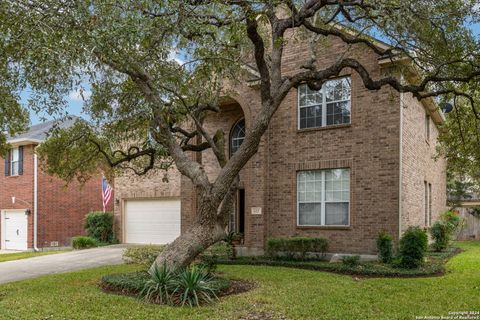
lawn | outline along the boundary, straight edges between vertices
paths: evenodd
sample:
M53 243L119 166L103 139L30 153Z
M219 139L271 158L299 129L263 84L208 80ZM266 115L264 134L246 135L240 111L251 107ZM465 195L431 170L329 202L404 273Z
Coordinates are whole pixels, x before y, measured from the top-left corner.
M445 316L452 311L480 311L480 242L464 242L458 244L466 251L451 259L447 265L447 275L440 277L399 279L385 278L366 278L360 279L349 276L322 272L276 267L246 266L220 266L219 270L229 277L244 279L257 282L258 287L252 291L240 295L228 297L213 305L193 309L186 307L180 308L152 305L147 304L134 298L105 294L97 288L97 281L106 273L132 271L139 267L128 265L105 267L67 274L47 276L0 286L0 319L212 319L415 319L415 316Z
M57 251L53 251L33 252L34 251L22 252L12 253L0 254L0 262L1 262L24 259L29 258L59 253L66 252L66 250Z

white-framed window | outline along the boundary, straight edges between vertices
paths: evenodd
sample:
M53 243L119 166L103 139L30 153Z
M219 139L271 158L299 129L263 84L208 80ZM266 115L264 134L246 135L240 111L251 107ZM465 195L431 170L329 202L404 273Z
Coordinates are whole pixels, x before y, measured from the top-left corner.
M15 176L19 175L20 159L20 154L18 146L17 148L12 148L10 154L10 170L11 176Z
M230 155L232 155L239 149L245 138L246 130L245 123L245 119L240 119L242 120L237 121L233 127L231 131L230 138Z
M350 189L350 169L346 168L340 169L316 170L301 171L297 172L297 224L300 226L345 226L349 225Z
M317 91L310 89L307 84L303 84L298 87L298 128L302 129L323 127L331 125L348 124L351 122L351 77L343 77L336 79L330 80L324 83L321 89Z

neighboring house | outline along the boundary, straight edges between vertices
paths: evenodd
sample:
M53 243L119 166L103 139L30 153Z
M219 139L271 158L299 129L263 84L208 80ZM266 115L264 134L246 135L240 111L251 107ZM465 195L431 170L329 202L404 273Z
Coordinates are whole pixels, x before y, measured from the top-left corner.
M46 139L47 133L56 124L55 120L32 126L27 132L8 139L12 147L7 157L0 162L1 169L4 174L0 175L0 203L1 217L0 221L1 249L14 250L40 249L50 247L71 246L71 237L84 233L84 217L89 211L102 210L102 199L101 176L94 177L83 185L75 181L66 186L65 182L57 178L47 175L41 168L34 149ZM73 124L75 119L58 122L59 127L67 127Z
M441 158L434 162L435 148L440 126L445 117L431 99L417 100L410 94L403 94L387 87L377 91L367 91L357 73L346 70L341 77L327 82L320 91L316 92L303 85L288 94L273 118L256 154L241 172L236 206L229 228L243 235L242 253L256 254L262 252L268 238L293 236L322 237L329 239L329 251L337 253L376 253L376 237L382 230L390 233L396 241L409 225L429 227L446 207L446 161ZM194 220L196 204L195 192L190 181L184 177L173 179L172 188L163 182L161 173L142 182L141 178L131 185L129 177L116 180L116 213L119 238L124 242L162 243L171 241ZM226 148L230 155L236 151L260 106L260 95L254 78L232 87L237 94L225 98L219 114L210 114L205 123L211 133L220 127L229 137ZM370 49L357 46L350 49L349 54L359 59L375 78L391 73L396 62L377 56ZM309 46L307 42L288 45L284 51L284 75L301 69L301 65L310 58ZM331 44L318 53L319 69L329 65L348 47L333 36L321 45ZM212 179L219 170L212 152L208 151L197 157ZM412 74L405 74L405 79L409 81ZM181 178L181 189L177 187Z

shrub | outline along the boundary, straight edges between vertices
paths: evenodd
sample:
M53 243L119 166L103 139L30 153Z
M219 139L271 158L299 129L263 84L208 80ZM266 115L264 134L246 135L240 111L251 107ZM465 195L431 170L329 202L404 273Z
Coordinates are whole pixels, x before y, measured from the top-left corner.
M457 229L460 225L461 221L461 219L459 215L453 211L447 211L443 213L442 213L440 217L440 221L443 222L446 226L450 235L454 235L453 234Z
M211 302L212 300L217 298L216 294L218 287L216 284L216 280L202 268L194 265L194 266L183 270L178 273L175 280L175 287L173 294L176 304L184 305L188 304L190 307L197 306L205 302Z
M277 258L282 256L289 258L296 258L298 255L303 261L306 257L308 252L326 254L328 247L328 241L323 238L292 237L288 238L272 238L268 239L267 244L267 254L272 257L276 257Z
M151 301L156 303L167 304L171 304L171 294L175 289L175 283L176 275L175 271L171 269L165 265L159 267L157 266L149 271L150 278L145 284L140 294L142 296L148 301Z
M382 232L378 235L377 240L377 247L379 255L380 260L384 263L389 263L392 261L393 255L393 239L389 234L385 232Z
M113 238L113 213L95 212L91 212L86 215L85 223L85 227L87 235L95 239L99 242L104 243L112 243L114 239Z
M411 226L407 229L402 236L400 240L399 256L400 260L400 267L407 268L411 269L419 267L423 264L428 245L428 238L426 232L420 228Z
M141 246L129 247L124 251L123 255L123 259L126 263L139 264L144 266L149 267L153 264L156 258L163 250L164 246L147 245L145 246Z
M450 240L451 239L451 235L448 227L446 223L440 221L436 221L429 230L434 241L433 243L433 247L435 251L441 251L447 248Z
M90 237L84 236L77 236L72 238L72 245L74 249L85 249L95 247L97 246L97 241L94 239Z
M360 256L356 255L352 255L354 256L343 256L342 259L342 263L345 265L349 267L354 267L358 265L359 265L360 261Z

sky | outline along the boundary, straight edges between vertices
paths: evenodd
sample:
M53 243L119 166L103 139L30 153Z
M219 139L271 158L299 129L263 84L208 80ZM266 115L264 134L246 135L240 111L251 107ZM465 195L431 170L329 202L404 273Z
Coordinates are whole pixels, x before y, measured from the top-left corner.
M85 118L89 117L82 112L82 107L84 103L82 96L79 91L71 91L67 98L68 105L66 110L70 115L74 115L79 116ZM44 121L45 117L47 120L52 119L52 116L46 115L38 115L32 112L31 113L31 123L32 125L40 123ZM473 30L476 35L480 36L480 23L472 26ZM176 61L182 64L182 60L176 54L172 52L171 59ZM88 98L92 93L88 90L88 86L85 86L87 89L83 91L83 97ZM24 92L21 96L23 102L25 102L28 97L28 93Z

